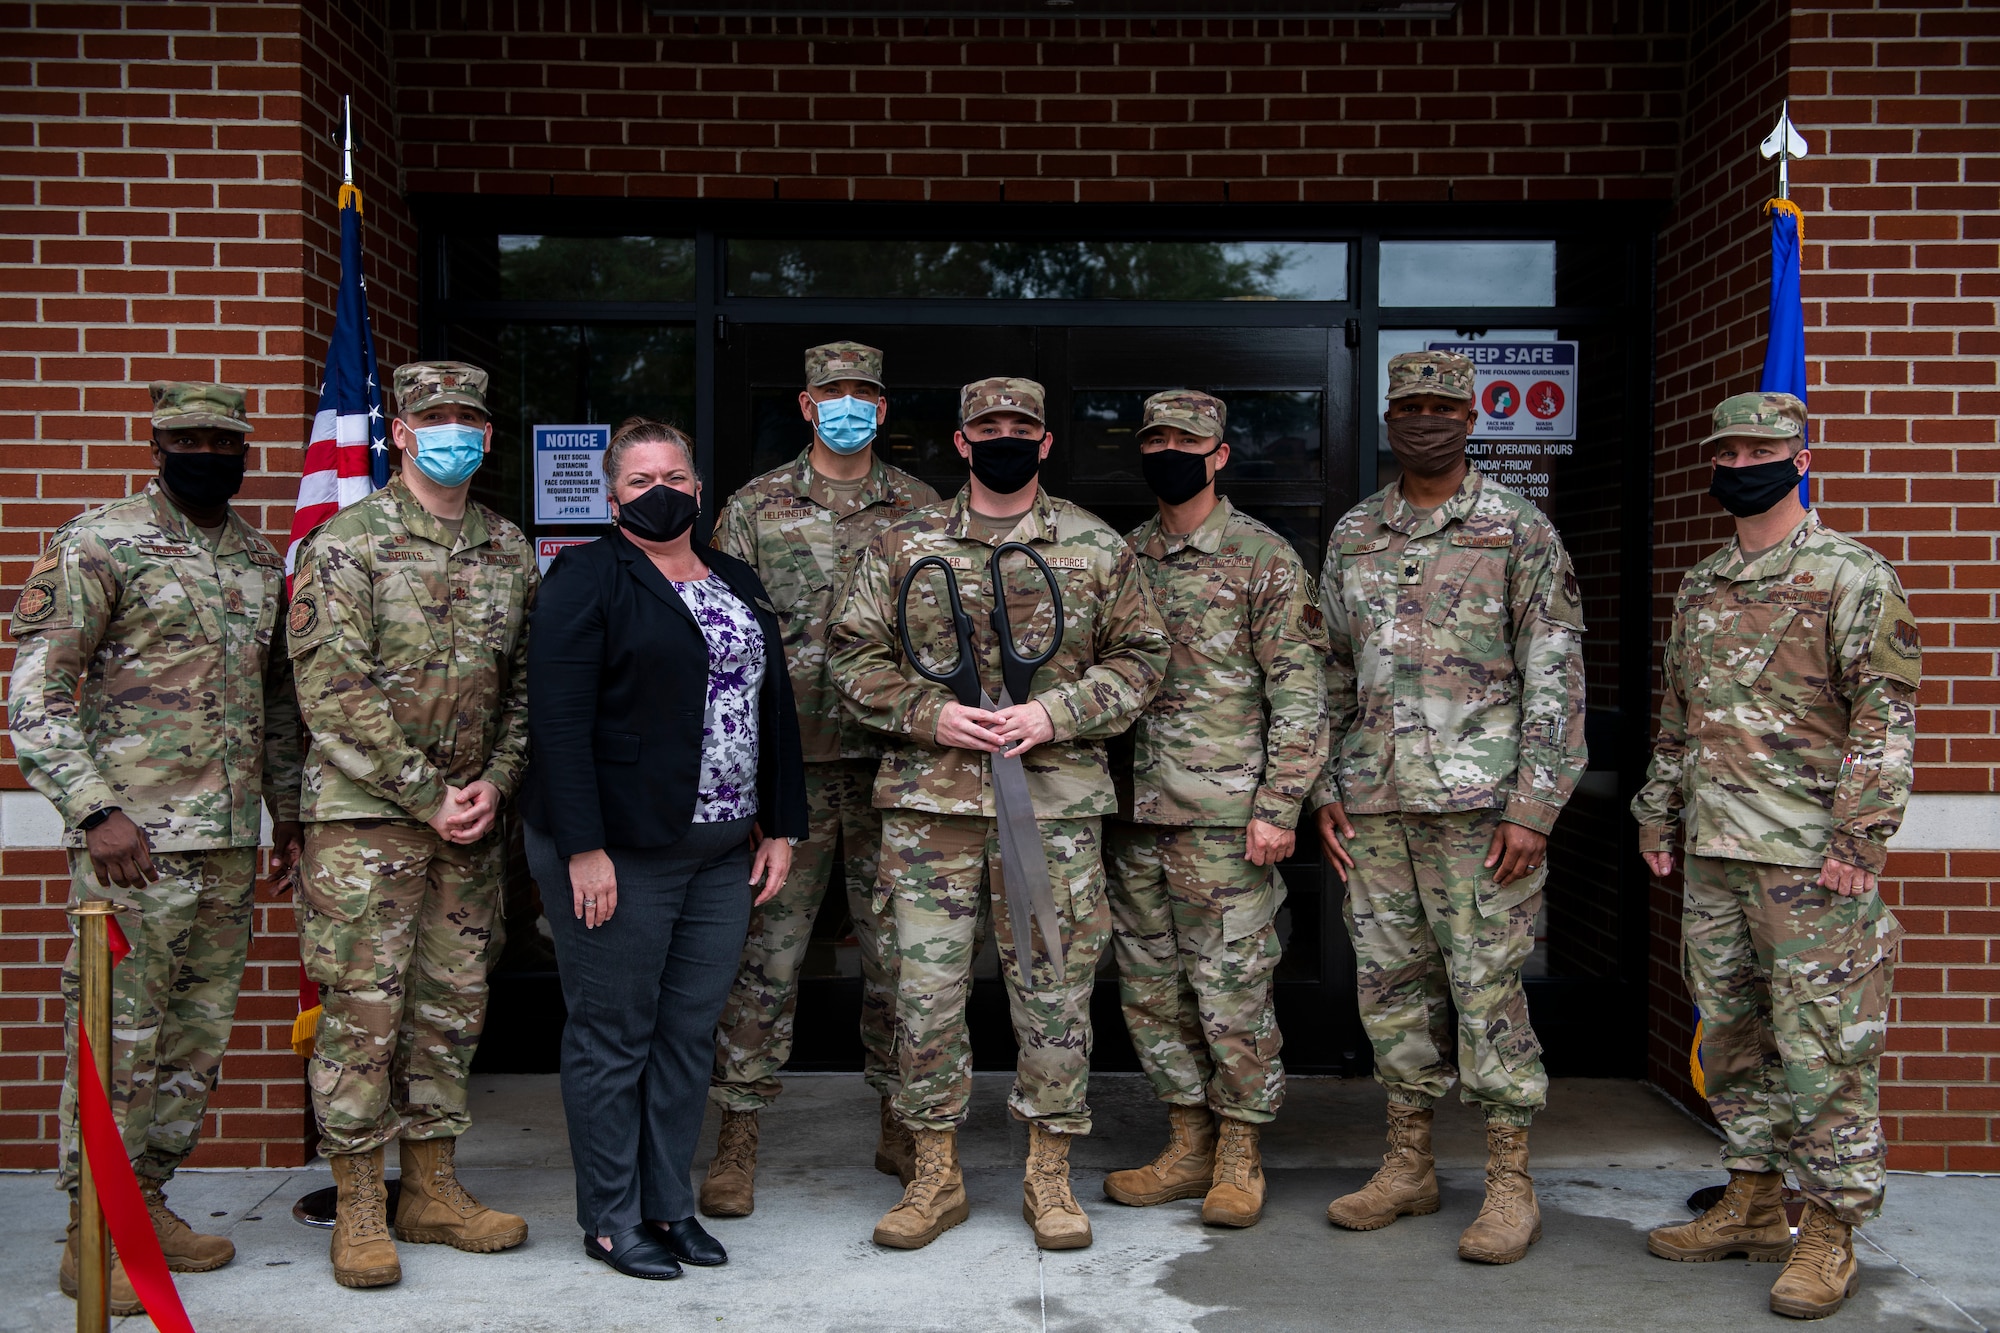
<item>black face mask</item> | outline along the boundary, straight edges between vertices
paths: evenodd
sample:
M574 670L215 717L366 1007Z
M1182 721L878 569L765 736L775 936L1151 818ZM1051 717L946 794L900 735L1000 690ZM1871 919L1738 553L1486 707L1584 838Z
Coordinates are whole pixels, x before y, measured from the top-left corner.
M655 486L631 500L620 504L617 523L633 535L644 540L664 543L675 540L690 529L699 515L699 502L695 496L663 484Z
M170 452L163 449L160 476L165 486L177 498L198 509L208 509L224 504L241 489L246 465L246 456L215 453L186 453Z
M981 483L998 495L1009 495L1024 489L1036 476L1039 470L1041 448L1047 436L1045 431L1042 436L1032 439L1005 436L987 440L968 440L971 454L971 472Z
M1154 452L1141 454L1142 477L1159 499L1169 505L1181 505L1192 499L1210 484L1205 461L1214 456L1220 444L1205 453L1197 454L1166 448Z
M1793 459L1781 459L1766 463L1735 467L1715 466L1708 493L1715 498L1735 517L1746 518L1765 513L1783 501L1786 495L1797 488L1801 475Z

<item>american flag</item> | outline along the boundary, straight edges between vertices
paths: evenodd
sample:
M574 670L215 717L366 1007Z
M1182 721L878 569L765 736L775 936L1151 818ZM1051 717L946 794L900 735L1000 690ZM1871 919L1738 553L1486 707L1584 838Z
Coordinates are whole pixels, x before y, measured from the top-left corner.
M386 485L389 477L387 430L361 266L360 218L363 200L357 187L345 183L339 197L341 224L341 278L323 387L304 460L300 487L284 564L289 578L300 541L339 509Z

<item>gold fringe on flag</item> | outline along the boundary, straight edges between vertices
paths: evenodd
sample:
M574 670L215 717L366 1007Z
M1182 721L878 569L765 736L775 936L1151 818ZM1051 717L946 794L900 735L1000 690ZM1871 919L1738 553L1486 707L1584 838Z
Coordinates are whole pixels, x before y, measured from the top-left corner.
M1798 205L1788 199L1774 198L1767 201L1764 207L1764 213L1767 217L1774 212L1788 214L1794 218L1801 241L1804 234L1803 212Z
M323 1010L321 1006L316 1005L301 1012L295 1017L291 1038L292 1048L301 1059L310 1058L315 1048L317 1031Z
M338 208L345 209L351 200L358 215L365 215L362 194L358 186L351 183L343 183L340 188L337 203Z

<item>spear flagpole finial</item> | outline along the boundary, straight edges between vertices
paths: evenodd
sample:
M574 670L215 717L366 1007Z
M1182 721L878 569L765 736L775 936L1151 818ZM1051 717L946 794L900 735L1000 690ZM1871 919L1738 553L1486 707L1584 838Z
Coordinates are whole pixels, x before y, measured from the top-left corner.
M1789 161L1808 156L1808 145L1789 119L1789 104L1788 99L1781 104L1781 113L1777 124L1760 145L1760 153L1766 160L1778 158L1778 199L1789 199Z

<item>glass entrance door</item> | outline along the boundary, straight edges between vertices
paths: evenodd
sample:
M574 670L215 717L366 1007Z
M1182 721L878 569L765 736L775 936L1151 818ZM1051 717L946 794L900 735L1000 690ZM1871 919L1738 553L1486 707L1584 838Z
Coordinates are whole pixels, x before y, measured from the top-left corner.
M878 446L886 458L949 496L963 486L966 471L952 444L960 385L990 375L1026 376L1044 383L1055 444L1042 477L1051 492L1086 506L1123 533L1140 524L1156 507L1140 478L1133 432L1144 397L1165 388L1194 387L1216 393L1228 403L1232 456L1222 488L1236 503L1286 536L1315 571L1329 526L1354 500L1358 468L1352 419L1353 359L1340 327L1188 328L976 324L756 323L730 319L719 352L713 468L718 499L760 473L794 459L811 438L797 408L806 347L849 338L884 349L889 411ZM1302 1069L1360 1071L1368 1055L1355 1014L1352 961L1340 920L1338 886L1307 836L1281 870L1289 895L1278 926L1287 951L1279 973L1278 1008L1288 1063ZM835 880L824 899L799 996L792 1068L855 1069L860 1064L858 964L843 884ZM1015 1053L990 945L970 1005L975 1064L981 1068L1011 1068ZM1137 1068L1117 1005L1115 971L1107 949L1093 1006L1098 1069Z

